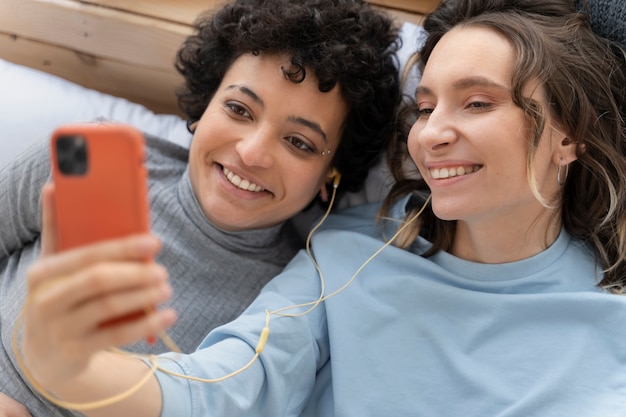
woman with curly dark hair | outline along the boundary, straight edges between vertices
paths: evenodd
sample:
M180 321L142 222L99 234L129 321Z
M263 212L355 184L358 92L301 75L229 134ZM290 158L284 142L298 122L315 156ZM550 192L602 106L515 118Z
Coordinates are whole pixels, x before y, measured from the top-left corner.
M339 191L356 191L361 187L369 169L380 158L383 145L393 132L396 109L399 97L396 65L391 59L396 49L396 31L391 29L391 22L372 10L361 1L318 0L303 2L267 0L263 1L234 1L213 14L202 17L195 23L196 35L188 38L178 53L177 68L186 80L186 87L179 92L179 106L188 116L188 125L192 129L201 118L227 72L238 58L245 55L262 56L282 55L287 59L280 67L286 78L297 84L314 78L320 92L329 94L336 86L346 106L346 115L343 121L338 146L327 157L342 175Z
M288 220L298 214L320 195L322 203L336 187L338 194L362 187L369 170L383 153L388 138L396 133L395 113L401 98L395 56L398 32L390 17L359 0L235 0L197 20L195 33L186 40L178 54L177 67L187 82L179 93L181 109L187 114L189 128L194 134L189 151L157 138L147 137L147 167L149 173L152 231L160 240L144 236L145 247L157 251L156 262L165 268L148 267L154 277L172 276L173 296L167 303L181 316L169 334L184 352L192 351L210 330L236 317L301 248L302 240ZM0 178L0 265L2 337L6 347L10 344L11 331L26 293L26 268L40 257L39 193L50 172L46 144L38 151L14 163L5 178ZM0 391L29 406L34 415L58 416L72 414L35 395L16 371L16 359L8 354L0 354ZM89 262L70 263L84 272L84 276L98 276L108 284L128 275L118 270L138 255L124 249L128 243L110 242L108 247L126 255L119 258L97 248L86 248L99 254ZM161 343L152 347L141 344L133 345L130 350L156 353L166 349ZM55 256L43 256L33 270L47 269L48 262L57 262ZM66 260L82 258L80 250L59 255ZM50 200L54 189L44 188L43 202ZM44 241L44 254L54 251ZM45 228L45 236L52 236L55 231Z

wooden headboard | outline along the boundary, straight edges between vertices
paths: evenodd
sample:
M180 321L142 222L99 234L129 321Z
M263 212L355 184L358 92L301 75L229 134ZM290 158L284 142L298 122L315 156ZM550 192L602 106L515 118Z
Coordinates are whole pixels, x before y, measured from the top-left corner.
M222 0L0 0L0 58L60 76L78 84L142 104L158 113L178 113L174 90L183 81L173 67L175 54L185 37L191 33L193 22L200 13L221 4ZM424 14L435 8L439 0L368 0L373 4L388 11L400 22L408 21L420 24Z

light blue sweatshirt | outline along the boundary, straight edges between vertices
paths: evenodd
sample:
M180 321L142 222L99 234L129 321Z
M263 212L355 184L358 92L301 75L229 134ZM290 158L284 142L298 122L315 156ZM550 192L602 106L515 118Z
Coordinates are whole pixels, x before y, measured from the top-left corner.
M427 259L419 255L429 244L420 238L408 251L389 246L369 263L348 287L303 317L271 317L269 340L258 361L243 373L224 382L213 384L194 382L157 373L164 393L163 417L229 416L277 417L281 416L360 417L374 416L481 417L609 417L626 415L626 298L604 292L595 286L602 275L588 247L563 232L546 251L521 261L497 265L468 262L443 252ZM161 365L174 371L211 379L229 373L250 361L266 319L265 311L316 300L320 293L320 279L306 253L299 253L282 274L267 285L258 298L239 319L210 333L196 352L188 356L170 355L161 358ZM332 217L327 228L313 239L314 252L325 279L326 295L343 287L358 269L382 245L381 232L374 227L375 206L363 206ZM402 216L403 205L396 207L398 219Z

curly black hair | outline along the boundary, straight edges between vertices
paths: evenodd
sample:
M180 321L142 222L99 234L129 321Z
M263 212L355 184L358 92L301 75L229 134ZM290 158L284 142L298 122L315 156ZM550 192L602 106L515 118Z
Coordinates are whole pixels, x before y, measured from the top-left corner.
M194 25L195 33L186 39L177 54L176 68L186 80L185 86L177 92L180 109L187 115L189 124L199 120L232 63L244 53L288 54L296 71L286 74L292 82L301 82L310 70L319 81L319 90L328 93L337 83L349 109L339 147L333 158L334 166L343 174L339 191L356 191L361 188L370 168L375 164L383 153L388 139L398 133L397 110L400 103L400 92L396 53L399 46L398 30L389 16L372 8L361 0L235 0L215 11L200 16Z

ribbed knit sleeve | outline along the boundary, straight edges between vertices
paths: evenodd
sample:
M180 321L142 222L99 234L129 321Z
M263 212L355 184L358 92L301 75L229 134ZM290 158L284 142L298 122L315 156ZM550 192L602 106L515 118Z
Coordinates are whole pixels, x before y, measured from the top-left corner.
M50 166L47 140L43 140L21 154L0 170L0 261L12 253L37 239L41 230L40 207L40 197L41 189L50 176Z

